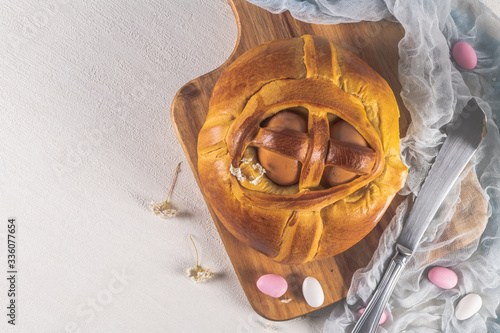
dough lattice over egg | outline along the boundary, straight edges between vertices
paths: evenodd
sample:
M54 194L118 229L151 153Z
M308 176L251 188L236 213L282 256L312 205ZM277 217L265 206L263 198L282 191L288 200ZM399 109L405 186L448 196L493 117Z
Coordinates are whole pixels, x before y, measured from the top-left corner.
M320 37L306 35L299 38L272 41L249 50L227 67L214 87L206 120L198 138L198 167L201 183L207 199L226 228L236 237L253 248L280 263L296 264L329 257L344 251L366 236L378 222L398 190L404 185L407 169L400 159L399 144L399 111L394 95L387 83L372 69L357 57ZM297 175L280 182L270 171L268 176L261 165L273 165L273 155L279 161L292 161L299 167ZM291 112L305 120L298 128L271 122L287 112ZM354 141L339 139L334 132L337 125L343 131L356 133ZM338 170L350 175L341 182L327 181L336 177L332 170Z

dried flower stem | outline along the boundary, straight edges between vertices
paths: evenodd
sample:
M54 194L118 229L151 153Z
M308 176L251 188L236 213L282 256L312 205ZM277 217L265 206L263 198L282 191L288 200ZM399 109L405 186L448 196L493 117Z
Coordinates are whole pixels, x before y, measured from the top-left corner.
M173 189L177 179L177 177L180 171L180 166L182 162L179 162L174 173L174 178L173 178L171 186L169 192L165 201L168 202L172 193Z
M193 268L189 268L186 270L186 274L192 281L197 282L204 282L210 279L214 276L214 273L209 270L211 269L203 269L199 264L199 258L197 248L192 236L193 235L189 235L190 239L194 246L196 254L196 266Z
M193 239L191 233L189 236L191 240L191 242L192 242L195 249L196 257L196 267L199 267L199 261L197 248L195 243Z
M180 170L181 161L179 163L175 171L171 186L166 199L164 202L157 203L153 201L150 204L150 208L154 214L164 219L168 218L173 217L179 214L179 210L176 209L169 201Z

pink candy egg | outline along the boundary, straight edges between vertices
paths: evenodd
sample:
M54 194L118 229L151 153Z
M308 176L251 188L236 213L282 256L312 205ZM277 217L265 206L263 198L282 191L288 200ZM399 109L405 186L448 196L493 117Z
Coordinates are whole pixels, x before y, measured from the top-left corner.
M429 271L428 276L429 280L434 284L439 287L445 289L450 289L456 286L458 282L458 278L457 274L453 271L447 268L443 267L434 267Z
M458 64L462 67L466 69L472 69L476 67L477 63L477 57L476 53L470 44L462 41L455 44L452 50L453 57Z
M381 325L386 322L386 321L388 317L388 315L386 311L383 311L383 312L379 321L378 325ZM358 314L361 315L365 310L365 308L362 308L358 310Z
M288 287L286 280L282 277L278 275L272 274L267 274L262 276L257 280L256 284L258 289L263 293L272 297L277 298L283 296L286 291Z

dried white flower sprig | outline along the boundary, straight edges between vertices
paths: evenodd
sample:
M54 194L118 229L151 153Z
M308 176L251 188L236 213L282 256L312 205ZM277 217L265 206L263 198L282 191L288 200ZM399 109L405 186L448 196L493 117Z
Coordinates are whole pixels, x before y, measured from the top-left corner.
M249 181L251 184L256 185L260 183L261 179L266 172L266 170L258 163L252 163L252 168L258 173L258 177L251 176L249 177ZM230 167L230 173L237 178L238 181L243 182L247 180L247 177L242 173L242 169L240 168L235 168L232 164ZM241 162L248 165L252 162L252 158L242 158Z
M192 281L197 282L204 282L210 279L214 276L214 273L209 270L211 269L203 269L199 264L198 253L196 245L192 237L192 235L189 235L190 239L194 246L196 254L196 266L192 268L190 268L186 270L186 274Z
M257 171L259 175L255 178L250 180L250 183L254 185L256 185L260 183L261 179L266 172L266 171L261 164L257 163L256 163L252 165L253 169Z
M160 203L155 203L153 200L150 204L150 208L154 214L164 219L176 216L181 212L173 206L169 201L179 172L180 172L180 167L181 163L179 163L175 171L174 176L170 190L165 201Z

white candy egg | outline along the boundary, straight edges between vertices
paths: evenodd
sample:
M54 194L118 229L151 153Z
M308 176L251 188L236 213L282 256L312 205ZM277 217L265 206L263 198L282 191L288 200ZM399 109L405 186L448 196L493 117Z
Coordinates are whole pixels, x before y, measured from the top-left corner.
M455 317L459 320L464 320L469 318L479 311L482 305L482 298L478 294L472 293L462 298L457 305L455 309Z
M324 293L322 288L318 280L313 277L307 277L304 281L302 287L303 294L306 301L311 307L318 307L322 305L324 301Z

